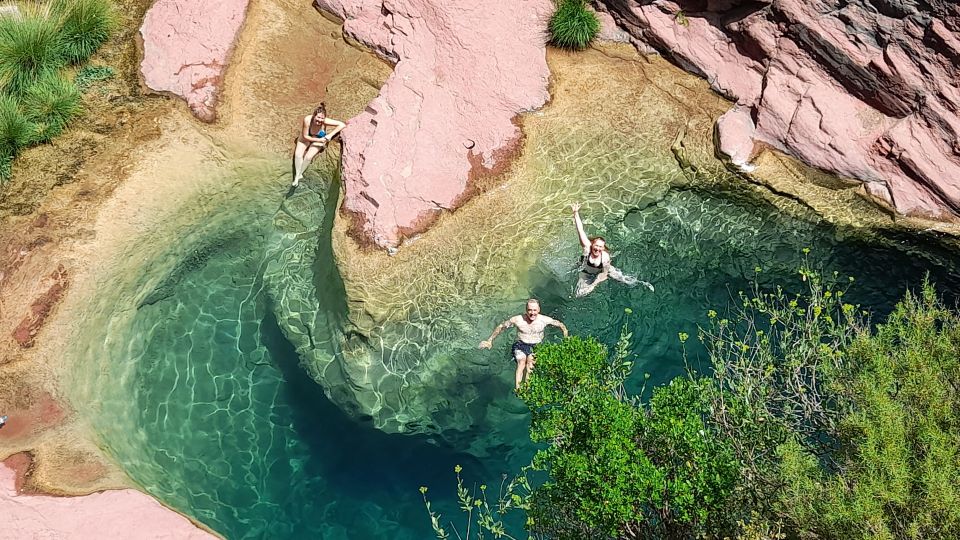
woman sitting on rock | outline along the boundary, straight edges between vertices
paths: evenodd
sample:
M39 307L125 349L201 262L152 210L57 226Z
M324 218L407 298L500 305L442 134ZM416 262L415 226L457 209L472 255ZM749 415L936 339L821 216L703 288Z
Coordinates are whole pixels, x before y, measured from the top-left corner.
M605 239L599 235L591 239L587 236L581 219L579 215L580 203L573 203L571 207L580 242L583 249L583 253L580 259L580 269L578 281L574 293L576 297L582 297L588 295L601 283L609 278L619 281L629 286L642 284L653 292L654 288L649 282L639 280L635 277L623 274L620 270L612 266L610 254L607 249Z
M297 137L294 159L295 175L292 185L297 186L302 178L304 171L318 154L324 150L327 144L345 127L344 123L326 117L325 103L321 103L313 113L303 118L301 134Z

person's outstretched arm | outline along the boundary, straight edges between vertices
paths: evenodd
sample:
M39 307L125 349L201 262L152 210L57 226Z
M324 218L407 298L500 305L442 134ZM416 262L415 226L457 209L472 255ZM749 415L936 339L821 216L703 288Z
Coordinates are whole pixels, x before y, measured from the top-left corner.
M327 119L326 122L335 127L331 132L326 135L326 140L330 141L341 131L346 127L345 123L335 120L331 119Z
M580 203L574 203L570 205L573 212L574 220L577 230L580 242L583 248L588 248L590 244L589 237L586 235L582 221L579 215Z
M511 326L511 318L503 322L496 327L495 328L490 336L487 340L483 341L479 344L479 349L490 349L495 338L504 330Z
M569 336L569 333L567 327L560 321L555 319L551 319L553 320L548 324L550 324L557 327L561 329L564 337L565 338Z

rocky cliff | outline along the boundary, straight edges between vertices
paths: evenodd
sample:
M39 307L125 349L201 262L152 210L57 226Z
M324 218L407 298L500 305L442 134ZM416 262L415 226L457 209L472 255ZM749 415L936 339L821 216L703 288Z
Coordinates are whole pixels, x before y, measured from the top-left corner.
M715 90L737 102L735 107L717 122L720 147L738 165L745 166L760 144L793 154L813 166L863 181L867 193L904 214L953 220L960 214L960 82L960 5L944 0L654 0L602 0L604 8L639 42L654 46L681 66L707 78Z

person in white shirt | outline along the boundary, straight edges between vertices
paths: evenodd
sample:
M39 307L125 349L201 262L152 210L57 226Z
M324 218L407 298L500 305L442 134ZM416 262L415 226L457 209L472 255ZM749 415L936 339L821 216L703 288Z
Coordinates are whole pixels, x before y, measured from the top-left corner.
M528 299L525 314L511 317L496 327L490 337L478 345L480 349L491 349L493 340L504 330L513 327L517 328L517 339L510 350L517 364L515 379L515 388L518 389L523 381L528 378L533 369L535 362L533 347L543 341L546 327L555 326L561 329L564 337L568 337L568 330L562 322L547 316L540 314L541 309L538 299Z

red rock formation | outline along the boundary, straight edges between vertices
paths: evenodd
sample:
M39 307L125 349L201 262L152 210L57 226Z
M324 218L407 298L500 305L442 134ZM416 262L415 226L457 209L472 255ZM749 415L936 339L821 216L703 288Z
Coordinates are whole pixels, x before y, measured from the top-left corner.
M353 231L363 241L385 247L396 246L404 237L422 231L445 210L452 209L465 200L474 156L485 169L495 169L520 141L521 131L511 120L520 112L536 109L546 103L549 72L545 60L545 24L554 4L549 0L526 0L477 2L473 0L316 0L316 5L344 20L343 34L371 48L377 54L395 65L396 69L364 112L350 120L343 134L343 178L345 190L344 211L355 219Z
M157 0L147 13L140 31L142 36L144 57L140 67L144 82L150 89L179 96L186 100L193 113L201 120L212 123L216 117L216 107L223 75L236 38L244 20L249 0Z
M884 0L772 0L748 2L741 0L602 0L617 21L635 37L656 47L683 67L707 77L715 90L737 102L737 109L718 126L721 148L736 160L744 156L747 137L792 154L815 167L864 181L867 192L891 205L904 214L955 220L960 213L960 38L960 8L956 3L939 0L924 2Z
M62 264L46 279L51 283L46 291L31 304L30 311L22 320L13 333L13 337L21 347L28 348L33 346L36 336L42 326L62 298L69 284L68 276Z

